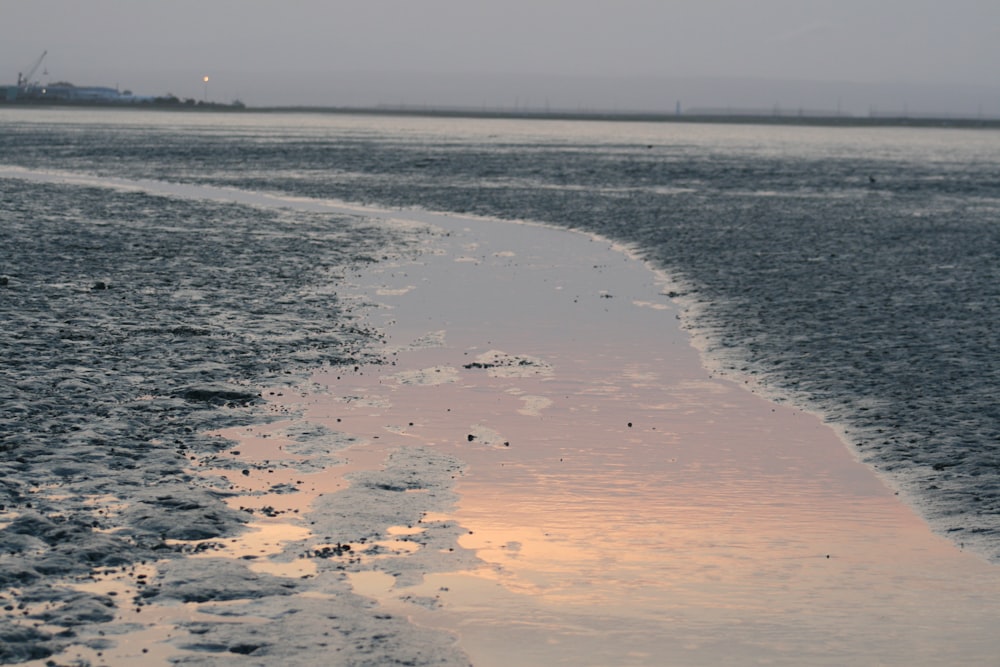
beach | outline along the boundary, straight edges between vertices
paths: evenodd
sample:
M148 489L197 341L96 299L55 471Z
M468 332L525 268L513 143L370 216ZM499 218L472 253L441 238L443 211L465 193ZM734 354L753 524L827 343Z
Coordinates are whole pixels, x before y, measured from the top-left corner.
M926 521L927 509L905 480L857 445L847 424L784 392L736 354L726 337L757 322L758 312L740 320L739 304L692 289L694 273L667 272L643 246L532 222L358 203L304 193L318 176L284 174L286 191L249 187L245 176L169 178L91 169L63 155L59 167L7 166L0 173L6 199L3 301L7 347L2 515L0 661L99 664L452 664L456 665L989 664L995 654L1000 575L976 547ZM821 359L797 349L784 371L800 382ZM794 323L800 300L773 301L760 282L771 315ZM340 177L391 201L387 180L354 174ZM402 173L399 182L429 198L442 195L417 178ZM829 338L830 363L844 352ZM507 194L497 186L480 199Z

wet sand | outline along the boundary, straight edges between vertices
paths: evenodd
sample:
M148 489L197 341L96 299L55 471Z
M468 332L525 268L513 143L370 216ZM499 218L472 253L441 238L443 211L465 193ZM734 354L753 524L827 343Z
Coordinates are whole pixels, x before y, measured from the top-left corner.
M1000 571L932 532L817 416L769 402L733 378L713 377L680 325L681 311L668 297L668 279L606 242L562 230L411 212L378 212L313 201L280 200L222 191L155 185L176 195L393 220L410 228L433 225L417 258L382 262L352 271L339 294L385 335L381 352L392 364L326 368L299 386L282 385L263 392L271 419L207 434L220 440L218 452L193 472L229 493L228 506L253 513L248 531L221 539L180 541L188 556L106 576L88 586L100 594L137 595L138 579L153 581L157 594L141 609L120 611L107 645L93 642L75 654L99 664L274 664L311 664L334 649L352 650L358 664L379 664L378 646L390 642L411 647L418 663L493 665L990 664L1000 647L994 631L1000 618Z
M251 429L293 417L263 400L262 387L281 384L275 394L289 392L325 361L348 367L380 360L364 351L375 337L335 294L350 272L408 249L407 233L365 223L362 216L234 202L234 194L190 189L175 193L168 184L14 169L0 172L7 205L2 211L0 305L5 325L0 333L6 352L0 423L0 662L35 664L321 664L331 659L347 664L468 664L449 635L418 628L351 593L349 581L333 556L345 550L304 528L282 499L301 495L298 486L323 486L318 473L339 463L335 451L350 444L313 426L286 422L278 428L294 443L287 456L247 447L243 454L218 432ZM366 475L372 494L396 487L391 475L420 472L425 488L456 464L440 456L396 455L394 469ZM344 543L357 538L380 550L371 530L339 521L333 534ZM404 502L393 518L416 521L418 511ZM365 486L343 498L366 494ZM283 554L289 540L299 543Z

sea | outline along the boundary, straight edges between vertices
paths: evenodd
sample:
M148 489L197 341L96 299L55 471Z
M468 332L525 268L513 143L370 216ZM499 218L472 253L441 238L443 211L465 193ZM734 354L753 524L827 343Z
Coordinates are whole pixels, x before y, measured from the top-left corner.
M163 227L188 225L184 243L194 244L221 219L229 231L240 231L240 217L218 203L176 202L160 212L147 199L122 193L102 200L87 183L54 185L63 177L122 184L220 188L249 194L528 221L585 231L621 244L670 278L669 294L710 370L771 399L816 413L839 431L847 446L925 517L933 529L963 548L1000 563L1000 130L884 126L880 127L371 115L340 113L187 113L123 110L0 110L0 199L23 220L107 217L120 221L155 215ZM344 362L362 358L351 337L365 335L345 310L334 333L308 325L319 313L305 297L297 305L299 338L292 341L262 330L248 352L220 352L230 374L251 382L273 381L286 365L334 363L318 352L335 336ZM377 228L345 238L334 248L310 241L322 220L305 212L285 211L267 221L281 238L272 255L252 257L254 265L270 267L264 279L277 290L330 252L346 253L342 261L377 262L394 241ZM147 267L170 276L188 309L209 307L183 265L159 266L150 254ZM25 281L24 270L8 255L0 267L5 287ZM233 271L234 309L253 280ZM236 239L227 253L253 253L252 234ZM310 254L290 264L279 256L285 246L289 256L311 243ZM129 237L123 248L142 255L141 236ZM177 329L170 336L194 340L206 332ZM220 391L215 399L241 401L241 396ZM216 369L200 367L195 372L209 378ZM254 301L255 317L271 316Z

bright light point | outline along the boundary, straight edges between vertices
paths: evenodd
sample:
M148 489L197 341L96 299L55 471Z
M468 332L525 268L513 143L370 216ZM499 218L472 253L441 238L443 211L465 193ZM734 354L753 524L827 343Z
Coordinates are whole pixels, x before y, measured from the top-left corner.
M203 77L203 81L208 84L209 78L207 75Z

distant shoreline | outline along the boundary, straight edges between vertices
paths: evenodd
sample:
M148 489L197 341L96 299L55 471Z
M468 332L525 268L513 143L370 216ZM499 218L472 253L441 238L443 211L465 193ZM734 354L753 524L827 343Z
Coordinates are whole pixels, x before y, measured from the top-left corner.
M326 107L294 106L290 107L247 107L244 111L263 113L314 113L463 118L554 120L580 120L624 122L709 123L863 127L873 126L985 128L994 129L1000 128L1000 119L989 118L886 116L869 117L814 115L724 113L717 114L705 113L678 114L674 113L598 111L491 110L401 107Z
M978 118L935 116L860 116L778 113L680 113L629 111L507 110L501 109L476 109L437 107L265 106L257 107L208 102L200 102L194 105L143 103L132 104L83 102L33 103L0 101L0 108L45 109L109 109L159 111L194 113L202 112L249 113L297 113L456 118L554 120L624 122L694 123L844 127L899 127L934 128L1000 129L1000 118Z

